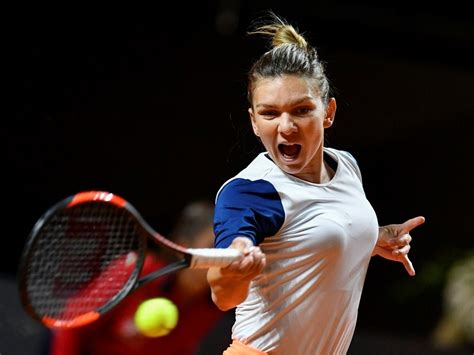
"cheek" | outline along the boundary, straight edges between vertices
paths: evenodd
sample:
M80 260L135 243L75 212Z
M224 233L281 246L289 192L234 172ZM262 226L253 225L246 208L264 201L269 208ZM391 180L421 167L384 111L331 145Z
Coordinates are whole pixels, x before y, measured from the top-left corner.
M324 129L322 120L316 120L312 122L311 123L311 124L306 127L305 131L308 132L308 136L310 136L313 138L317 138L323 136L324 132Z
M270 125L260 125L258 128L259 136L261 140L264 144L269 144L275 139L276 135L276 130Z
M305 127L300 127L301 129L302 134L304 138L302 140L306 146L307 149L311 149L313 148L318 149L320 145L324 138L324 129L318 124L312 124Z

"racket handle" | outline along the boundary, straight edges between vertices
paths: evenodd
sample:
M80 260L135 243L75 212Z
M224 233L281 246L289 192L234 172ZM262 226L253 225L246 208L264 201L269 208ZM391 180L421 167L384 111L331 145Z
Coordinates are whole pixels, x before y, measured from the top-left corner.
M212 267L223 267L227 266L234 261L241 258L243 254L239 250L235 249L203 248L191 248L186 251L192 255L189 268L195 268L206 269Z

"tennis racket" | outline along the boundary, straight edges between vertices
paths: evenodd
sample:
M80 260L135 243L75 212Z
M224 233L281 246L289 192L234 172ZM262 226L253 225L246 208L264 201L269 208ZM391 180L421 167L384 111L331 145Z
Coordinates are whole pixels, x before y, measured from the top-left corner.
M36 223L25 245L21 259L18 275L21 301L25 309L31 316L50 328L74 328L93 322L116 305L135 289L154 279L185 268L198 268L223 267L240 258L242 254L236 249L189 248L175 243L165 238L150 227L131 204L124 199L109 192L97 191L79 192L59 202L50 208ZM141 278L139 276L144 262L148 237L181 256L179 261L171 262L165 266Z

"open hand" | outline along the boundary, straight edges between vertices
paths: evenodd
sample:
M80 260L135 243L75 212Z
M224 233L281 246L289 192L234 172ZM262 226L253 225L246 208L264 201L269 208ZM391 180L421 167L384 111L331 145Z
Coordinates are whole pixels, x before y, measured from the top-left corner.
M377 242L372 255L379 255L389 260L401 262L407 271L411 276L415 276L415 271L411 261L408 257L408 255L412 238L409 232L425 222L425 217L419 216L408 220L401 224L393 224L379 227L379 233Z

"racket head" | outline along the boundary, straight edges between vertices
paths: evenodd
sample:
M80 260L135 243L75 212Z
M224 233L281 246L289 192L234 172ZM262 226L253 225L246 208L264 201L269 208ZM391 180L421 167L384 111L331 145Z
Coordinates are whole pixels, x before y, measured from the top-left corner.
M145 258L147 234L150 228L143 225L143 220L136 210L125 200L111 193L100 191L87 191L71 196L59 202L52 207L37 221L26 242L21 259L18 275L18 281L21 301L26 311L34 318L51 328L72 328L84 325L94 321L113 307L132 291L138 280Z

